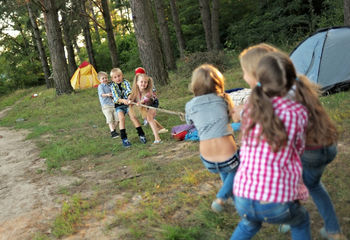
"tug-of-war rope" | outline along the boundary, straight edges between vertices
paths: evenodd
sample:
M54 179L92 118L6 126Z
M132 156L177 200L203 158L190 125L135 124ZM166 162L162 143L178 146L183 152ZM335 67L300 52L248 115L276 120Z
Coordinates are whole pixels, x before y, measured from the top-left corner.
M149 109L153 109L157 111L166 113L179 116L179 118L182 120L180 121L185 121L185 114L182 112L178 112L164 109L160 108L156 108L151 106L149 106L142 104L131 102L130 103L130 104L135 105L141 107L147 108Z

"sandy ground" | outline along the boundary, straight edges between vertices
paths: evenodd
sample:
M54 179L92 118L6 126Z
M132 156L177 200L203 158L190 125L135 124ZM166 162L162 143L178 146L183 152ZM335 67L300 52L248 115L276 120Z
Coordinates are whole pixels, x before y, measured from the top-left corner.
M39 152L34 143L25 139L28 132L23 130L19 131L4 128L0 128L0 240L32 239L34 234L45 229L49 229L48 225L51 224L52 219L58 212L61 205L54 197L55 185L58 181L63 185L71 183L74 179L50 175L45 170L45 159L39 158ZM10 107L0 112L1 119L10 109Z

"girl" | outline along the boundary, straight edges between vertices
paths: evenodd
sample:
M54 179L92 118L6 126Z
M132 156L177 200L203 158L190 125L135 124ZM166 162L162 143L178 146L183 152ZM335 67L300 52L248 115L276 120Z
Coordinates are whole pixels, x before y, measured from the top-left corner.
M153 79L148 76L144 73L140 73L135 75L132 89L132 93L129 98L132 101L137 103L154 107L158 107L159 102L156 95L153 91ZM145 116L152 130L153 134L155 138L154 143L155 144L161 143L161 139L160 139L157 126L154 118L156 114L156 110L142 107L141 110L143 116Z
M155 118L154 121L156 124L158 131L159 134L163 133L167 133L169 131L161 125ZM146 74L145 69L141 67L139 67L135 69L135 77L138 74ZM142 116L144 120L143 126L144 125L145 127L148 123L146 117L147 114L143 115ZM156 95L156 89L154 85L153 84L153 89L152 89L155 95Z
M211 206L215 212L219 212L223 210L223 205L229 198L233 198L232 190L234 177L239 161L236 144L234 140L232 130L229 125L229 121L233 110L233 104L231 98L224 92L224 77L213 65L204 64L195 69L192 75L192 79L190 87L195 96L193 99L186 104L186 120L188 124L194 124L198 131L198 135L200 140L199 149L200 153L200 157L204 165L210 172L219 173L223 184Z
M301 179L302 169L300 157L305 145L305 135L308 117L307 109L302 105L285 97L295 83L296 79L296 73L293 65L288 56L277 52L264 55L259 62L256 72L256 78L241 64L245 81L252 87L252 93L242 115L242 143L240 153L241 163L236 175L234 183L235 204L238 212L242 218L230 239L251 239L259 230L264 222L276 224L288 223L292 226L292 239L311 239L310 226L308 213L300 204L298 200L298 185Z
M336 143L337 141L337 132L336 128L319 100L319 86L309 81L305 75L299 75L298 80L288 93L288 97L297 101L304 105L308 111L308 125L306 135L306 149L301 157L303 169L303 180L318 209L319 212L324 221L325 227L320 230L322 237L329 240L346 239L342 233L332 202L328 193L321 181L321 178L326 166L335 159L337 151ZM240 59L242 67L250 70L246 72L251 74L254 79L252 82L253 88L256 84L256 70L259 60L265 55L270 52L275 52L280 51L269 45L263 43L248 48L240 54ZM289 227L284 225L281 229L284 232L288 231Z

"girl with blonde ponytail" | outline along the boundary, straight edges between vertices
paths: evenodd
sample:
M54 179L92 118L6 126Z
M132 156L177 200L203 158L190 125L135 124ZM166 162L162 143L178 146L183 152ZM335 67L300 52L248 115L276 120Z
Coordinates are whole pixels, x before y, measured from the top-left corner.
M233 186L233 181L239 162L239 156L230 123L233 111L233 103L229 96L225 94L224 83L224 77L218 69L213 66L208 64L204 64L195 69L193 73L190 88L195 97L186 104L186 120L188 124L194 124L198 131L200 142L200 157L204 165L210 172L219 173L223 184L211 206L214 212L218 212L222 211L225 203L228 201L232 204L233 198L232 190Z

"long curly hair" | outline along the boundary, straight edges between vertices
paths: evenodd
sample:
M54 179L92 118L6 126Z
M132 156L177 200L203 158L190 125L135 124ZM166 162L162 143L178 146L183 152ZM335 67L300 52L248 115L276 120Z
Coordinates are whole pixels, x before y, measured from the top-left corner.
M262 57L256 69L256 76L259 83L252 91L251 95L248 102L248 112L243 114L248 114L248 116L243 118L244 131L243 136L249 136L249 130L252 130L258 123L261 127L260 136L264 136L267 141L275 152L276 152L287 143L288 137L283 121L275 114L271 100L271 98L277 96L282 97L286 96L288 92L296 81L296 72L293 64L287 55L279 52L271 52Z
M199 96L207 94L214 93L224 99L228 106L228 113L231 118L233 111L233 102L229 95L225 93L225 78L219 70L213 66L209 64L203 64L195 69L192 74L192 78L190 86L190 90L194 93L195 96Z

